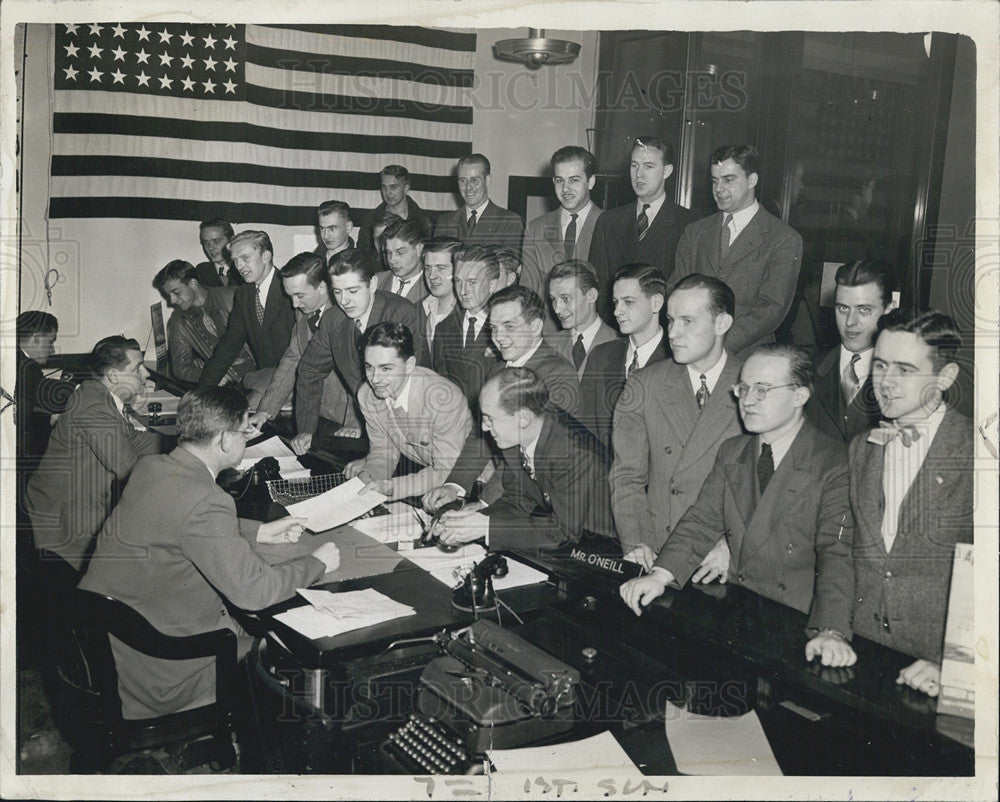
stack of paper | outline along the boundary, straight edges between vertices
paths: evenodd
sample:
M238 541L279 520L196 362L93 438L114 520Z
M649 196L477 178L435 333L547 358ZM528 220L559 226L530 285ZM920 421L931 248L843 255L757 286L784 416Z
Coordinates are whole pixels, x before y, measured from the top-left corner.
M351 525L356 529L381 543L413 542L421 537L427 524L429 523L431 516L421 509L399 502L394 502L386 506L390 514L378 516L356 521Z
M288 514L294 517L307 518L307 528L314 532L324 531L351 522L387 500L386 496L374 491L359 495L358 491L364 487L362 480L356 477L320 495L285 507Z
M639 773L633 761L610 732L606 731L595 736L572 742L536 747L500 750L487 750L487 755L495 768L499 772L537 773L542 766L546 772L584 770L607 770L619 773L627 769Z
M405 554L407 558L431 574L434 578L450 587L454 587L461 582L474 565L486 557L486 551L481 545L473 543L462 546L457 552L445 553L434 547L421 548ZM508 574L502 578L493 578L494 590L503 590L546 581L547 575L506 555Z
M752 710L744 715L731 717L717 717L695 714L674 705L667 700L665 716L666 736L677 768L682 774L735 776L746 775L764 775L781 776L782 772L773 753L756 712Z
M415 614L414 608L397 602L373 589L369 589L340 593L300 588L298 592L310 605L290 609L274 618L311 639L330 637Z

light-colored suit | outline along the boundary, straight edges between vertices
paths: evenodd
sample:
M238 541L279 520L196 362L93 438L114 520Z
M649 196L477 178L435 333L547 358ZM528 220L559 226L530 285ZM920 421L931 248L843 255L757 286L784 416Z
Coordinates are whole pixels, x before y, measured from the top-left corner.
M553 266L566 260L560 215L563 209L559 208L531 220L526 227L522 250L522 271L519 284L531 288L544 300L548 297L548 274ZM577 235L576 246L573 258L588 262L590 249L595 223L603 210L593 203L591 208Z
M599 345L619 339L620 335L617 331L602 321L599 321L599 327L583 360L577 370L578 377L582 378L589 359L590 353ZM546 336L546 339L555 351L572 365L573 359L572 353L574 344L574 339L571 330L560 330Z
M394 498L407 498L421 495L445 482L473 426L467 400L458 386L429 369L416 366L412 372L406 410L395 407L390 410L385 400L378 399L367 382L358 391L358 402L366 422L370 449L362 467L376 480L391 479L402 454L425 469L393 479Z
M948 407L919 470L901 506L896 537L887 554L881 532L885 504L883 482L884 447L867 442L867 431L856 436L849 448L851 503L856 525L854 560L856 576L854 627L857 634L918 658L940 662L955 543L973 543L973 425L969 419Z
M79 587L112 596L131 606L161 632L173 636L195 635L226 627L242 635L239 653L245 655L251 641L226 610L223 597L241 609L258 610L292 596L298 587L306 587L324 576L325 566L311 555L275 568L268 565L252 548L260 522L237 519L233 498L216 484L207 466L188 450L179 447L169 454L146 457L137 465L124 495L99 536L92 561ZM165 662L141 654L114 640L112 646L118 671L124 718L161 716L214 702L215 670L213 658Z
M739 380L741 362L728 354L726 362L704 408L699 412L686 367L668 359L648 366L629 379L615 408L612 432L614 459L610 475L612 505L617 529L624 551L644 543L655 553L661 549L682 516L695 501L714 463L722 441L742 433L736 402L729 388Z

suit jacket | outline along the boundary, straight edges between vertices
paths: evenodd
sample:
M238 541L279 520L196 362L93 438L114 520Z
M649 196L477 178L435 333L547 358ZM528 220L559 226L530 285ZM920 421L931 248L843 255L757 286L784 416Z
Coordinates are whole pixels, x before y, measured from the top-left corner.
M670 571L682 586L723 534L728 539L731 556L728 580L809 615L809 629L834 628L849 637L854 579L851 551L852 524L848 498L848 471L844 444L825 436L805 421L761 497L757 490L756 469L758 437L744 434L724 441L695 504L681 518L654 564Z
M221 334L225 332L233 305L234 287L208 287L204 308L193 307L187 311L175 310L167 322L166 330L168 339L170 368L174 378L195 383L199 380L204 365L211 357L219 341ZM252 356L247 346L243 346L227 373L231 379L238 380L255 367ZM203 313L207 313L218 333L214 334L207 329L202 321Z
M854 559L856 578L854 620L855 633L915 657L940 663L955 543L973 543L973 518L974 450L972 421L948 407L923 462L901 506L897 534L887 554L881 532L885 501L883 491L883 447L867 442L867 433L859 434L849 445L850 497L856 525Z
M424 323L424 334L432 368L436 370L434 343L437 328L451 313L458 306L453 295L450 299L451 307L445 315L438 320L439 298L429 294L420 303L420 309Z
M455 462L472 427L472 420L467 401L456 385L427 368L415 367L410 378L410 386L406 410L394 407L391 411L385 401L377 398L367 381L358 392L359 405L364 416L370 447L363 466L376 480L393 478L401 454L424 468L419 471L391 479L394 489L393 498L407 498L422 495L445 481Z
M463 345L464 310L456 303L451 313L438 324L433 341L433 354L432 363L436 372L449 379L459 386L472 408L477 409L479 391L498 361L498 357L492 344L488 322L488 312L484 309L480 314L484 322L474 342L467 346Z
M519 283L532 289L544 300L548 297L548 274L553 266L566 260L563 236L561 232L560 215L562 210L559 208L531 220L526 227L522 249L522 270ZM586 219L578 231L574 258L588 261L596 222L603 210L593 203Z
M419 307L422 301L429 293L424 280L422 273L418 273L408 288L403 297ZM377 273L376 277L378 281L378 289L388 293L392 293L392 280L395 276L390 270L386 269Z
M200 284L205 287L236 287L245 283L242 277L231 262L228 265L226 272L228 283L224 285L219 276L216 266L212 262L206 261L196 265L196 276Z
M186 637L226 627L243 634L226 610L224 599L245 610L259 610L292 596L297 588L307 586L324 576L325 566L312 555L272 568L252 548L260 522L238 520L233 499L215 483L206 465L186 449L178 448L168 455L149 456L139 462L120 502L99 535L93 560L79 587L112 596L131 606L163 634ZM113 639L124 718L162 716L213 702L215 695L215 669L213 657L171 662L145 656ZM249 647L249 638L243 637L241 654Z
M703 410L699 412L686 367L668 359L642 369L628 382L614 410L613 434L614 460L610 474L612 507L619 537L625 550L644 543L655 553L661 549L682 516L695 501L714 463L722 441L742 433L736 402L729 388L738 381L742 362L727 353L726 362Z
M591 343L590 350L586 352L583 360L577 371L578 377L582 379L591 354L596 347L604 343L616 341L621 337L617 331L602 321L599 321L599 327ZM546 337L548 342L558 354L571 364L573 364L572 354L574 341L571 330L560 330Z
M602 213L596 222L590 250L590 261L598 271L600 291L598 306L603 318L610 323L613 319L611 297L613 275L618 268L627 263L642 263L656 266L667 279L674 270L675 252L685 226L694 219L694 213L666 198L658 213L651 222L643 239L639 242L636 225L638 207L635 201Z
M858 392L850 405L845 405L840 383L839 361L840 351L839 346L827 352L819 361L816 368L817 376L812 393L805 407L807 418L823 433L849 444L858 433L865 432L877 425L882 416L870 376L865 377Z
M578 542L583 530L613 537L608 494L608 459L603 446L576 420L560 411L546 411L534 456L534 479L523 467L520 446L504 450L500 467L503 492L498 500L483 511L489 518L489 543L492 548L533 549L541 547L556 547L569 542Z
M26 501L37 548L44 548L59 554L79 571L90 553L94 538L117 500L121 488L141 455L156 453L160 447L160 438L156 433L138 431L119 412L108 389L99 380L87 379L69 398L66 407L51 435L48 448L27 486Z
M300 357L296 382L296 406L295 411L297 428L300 433L315 433L320 415L320 403L325 380L335 369L345 389L353 398L365 379L361 357L358 348L361 336L352 320L337 307L332 307L322 316L318 329ZM423 342L422 323L418 310L412 303L395 295L376 290L367 323L368 329L382 321L393 321L408 327L413 335L414 349L418 364L425 365L427 361Z
M626 368L625 363L629 342L628 337L622 337L594 347L588 357L585 370L580 382L580 395L581 401L579 418L601 441L610 452L614 410L626 382ZM667 333L664 329L660 346L654 350L644 369L669 357Z
M263 324L258 323L256 315L256 284L244 284L235 290L233 305L225 332L221 336L213 354L203 369L198 386L210 386L217 385L239 354L244 345L249 345L258 369L275 368L287 348L295 318L295 313L290 301L284 293L279 275L275 274L272 279L265 304Z
M774 341L773 335L790 308L797 284L802 254L802 237L795 231L761 207L732 243L724 259L720 258L720 243L724 214L720 212L692 223L685 230L677 247L675 270L668 278L668 292L685 274L698 273L713 276L727 283L734 292L736 300L734 323L727 334L727 344L738 357L745 359L757 344Z
M16 454L19 461L28 460L35 462L43 456L47 447L51 430L50 415L62 413L76 385L70 382L45 378L40 364L16 348L15 419L17 445Z
M439 216L434 229L434 237L449 236L460 239L466 246L477 245L496 247L507 247L520 257L524 229L522 219L515 213L489 201L471 234L468 230L467 219L467 211L464 205L453 212L444 212Z
M291 399L295 386L297 369L302 356L313 336L307 317L299 314L291 335L289 345L278 364L257 410L266 413L273 419L277 417L284 405ZM361 428L354 410L353 398L347 391L336 371L331 371L322 383L319 414L326 419L354 428ZM334 313L332 304L324 311L324 315Z
M373 239L374 227L375 222L387 208L383 201L373 210L366 213L362 220L358 235L358 248L368 255L374 265L380 270L384 268L381 254L376 250ZM433 227L430 217L411 197L407 196L408 220L416 220L421 226L425 237L430 237Z

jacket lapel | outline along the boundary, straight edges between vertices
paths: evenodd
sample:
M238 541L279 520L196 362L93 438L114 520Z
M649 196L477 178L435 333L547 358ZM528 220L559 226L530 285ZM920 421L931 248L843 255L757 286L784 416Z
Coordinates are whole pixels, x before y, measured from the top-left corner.
M736 506L739 517L739 527L729 527L731 533L730 544L733 551L733 563L737 564L746 530L753 514L754 506L754 463L757 441L757 437L745 437L742 449L733 461L725 466L727 481Z
M763 215L766 213L762 206L747 225L732 243L725 257L721 262L726 265L740 261L753 250L760 247L763 241ZM721 222L718 230L721 245Z
M701 457L718 440L718 432L723 431L728 427L729 422L736 413L734 400L730 388L738 381L741 364L733 355L727 353L727 361L711 394L703 410L698 414L689 438L683 456L679 462L677 470L681 470Z
M842 435L846 436L846 429L839 376L836 368L839 364L839 349L834 349L821 366L817 390L818 401L825 414L830 418ZM824 365L827 369L825 373L821 372Z
M686 373L686 368L670 361L670 369L663 387L657 389L655 400L665 421L677 435L682 443L688 440L696 425L699 414Z

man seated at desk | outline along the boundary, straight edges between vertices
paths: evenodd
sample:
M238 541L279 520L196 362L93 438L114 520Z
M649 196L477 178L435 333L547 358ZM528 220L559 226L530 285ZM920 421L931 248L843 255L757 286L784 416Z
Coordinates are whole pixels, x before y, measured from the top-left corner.
M809 615L807 631L818 636L806 646L807 659L819 656L823 665L838 667L854 664L855 657L849 643L855 577L851 557L852 522L849 509L847 460L843 444L822 434L804 419L803 409L811 390L814 373L807 352L785 345L760 345L743 365L740 382L734 387L744 428L751 433L730 438L721 444L714 465L693 505L682 517L661 550L649 574L624 583L619 590L624 601L639 616L643 607L664 593L668 584L733 579L744 587Z
M483 430L490 434L503 457L499 467L502 496L489 506L444 513L435 530L445 544L464 543L484 537L493 549L529 549L558 546L578 540L584 530L613 537L610 512L607 451L576 419L549 405L550 388L532 369L523 367L503 369L487 381L479 395Z
M471 415L465 397L456 385L427 368L416 366L412 333L400 323L382 322L367 330L362 337L361 346L367 382L358 391L358 401L365 420L370 449L366 457L349 463L344 470L348 479L358 476L366 483L361 493L373 490L397 499L421 496L445 480L454 465L472 425ZM393 476L402 455L424 469L402 476Z
M79 584L82 589L113 596L137 611L162 633L172 636L195 635L226 627L239 635L238 656L244 657L253 641L228 614L224 600L246 610L259 610L292 596L298 588L309 586L339 566L339 552L334 544L326 543L302 559L271 568L253 549L252 543L296 543L305 520L288 517L266 524L237 518L233 498L214 482L220 471L236 466L242 458L250 429L245 395L235 387L210 387L190 391L179 402L177 419L178 447L169 454L141 459L120 501L101 532L88 571ZM113 640L124 719L162 716L212 703L215 696L215 667L214 658L168 661L147 657Z

